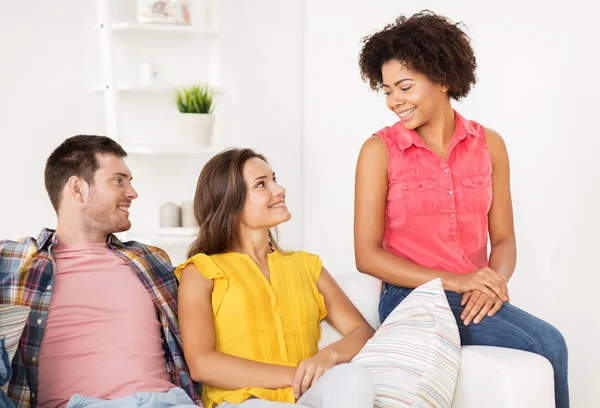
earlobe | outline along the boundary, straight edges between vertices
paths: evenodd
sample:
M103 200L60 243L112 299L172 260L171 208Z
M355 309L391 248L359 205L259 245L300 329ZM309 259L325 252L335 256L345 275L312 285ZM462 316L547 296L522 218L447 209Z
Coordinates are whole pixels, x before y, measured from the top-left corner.
M441 92L446 93L447 93L449 89L450 88L446 85L441 84L440 86L439 84Z
M78 202L83 202L83 193L82 189L81 180L76 176L71 176L67 182L67 188L70 195Z

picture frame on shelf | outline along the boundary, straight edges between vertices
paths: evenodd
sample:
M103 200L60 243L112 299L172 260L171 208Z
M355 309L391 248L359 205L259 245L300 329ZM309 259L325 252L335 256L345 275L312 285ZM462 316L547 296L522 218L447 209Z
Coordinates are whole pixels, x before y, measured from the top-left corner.
M180 24L187 25L191 24L190 5L188 0L137 0L137 17L139 22L144 23L173 24Z

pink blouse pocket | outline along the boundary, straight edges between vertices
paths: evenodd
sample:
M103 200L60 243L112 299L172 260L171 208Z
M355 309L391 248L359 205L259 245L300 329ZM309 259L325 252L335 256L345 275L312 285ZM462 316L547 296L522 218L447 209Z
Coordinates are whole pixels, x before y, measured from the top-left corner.
M392 186L388 195L388 201L395 207L400 203L403 209L407 211L409 215L416 216L430 215L439 213L442 208L442 202L438 179L430 178L417 178L413 179L407 179L401 180Z
M481 212L487 213L491 207L492 199L492 184L491 173L484 173L482 174L474 174L461 177L461 181L463 186L463 195L465 207L467 211L480 213Z

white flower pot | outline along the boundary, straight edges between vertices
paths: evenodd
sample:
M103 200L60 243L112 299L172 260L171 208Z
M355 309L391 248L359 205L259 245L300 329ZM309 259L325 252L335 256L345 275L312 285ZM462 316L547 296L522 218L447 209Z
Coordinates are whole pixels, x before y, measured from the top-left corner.
M181 113L180 116L180 123L179 130L184 139L193 145L206 147L211 145L212 136L215 118L213 114L203 114Z

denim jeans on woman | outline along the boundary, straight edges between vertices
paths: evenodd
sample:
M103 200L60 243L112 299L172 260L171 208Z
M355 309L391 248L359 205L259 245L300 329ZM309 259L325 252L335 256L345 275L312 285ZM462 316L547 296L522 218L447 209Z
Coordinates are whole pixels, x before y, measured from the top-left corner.
M478 324L471 323L469 326L465 326L460 316L463 310L461 303L462 295L446 291L446 296L456 319L460 335L462 345L479 345L503 347L533 352L542 356L549 360L554 370L556 408L569 408L568 371L568 350L562 334L554 327L548 323L508 303L504 303L501 309L492 317L486 317ZM384 282L382 288L379 311L382 322L390 314L392 310L408 296L413 289L402 288Z

